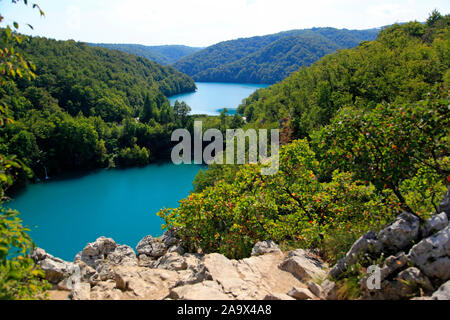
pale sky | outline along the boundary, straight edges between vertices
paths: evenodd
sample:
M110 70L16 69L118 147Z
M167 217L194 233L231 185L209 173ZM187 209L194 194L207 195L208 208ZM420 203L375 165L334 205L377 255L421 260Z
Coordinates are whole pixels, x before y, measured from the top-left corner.
M425 21L431 11L436 8L443 14L450 13L450 0L399 0L395 1L383 0L289 0L28 0L32 3L38 3L47 16L42 19L36 10L26 8L24 4L11 4L11 0L0 0L0 12L11 25L12 19L20 23L20 31L27 34L43 36L60 40L73 39L79 41L109 43L134 43L147 45L180 44L192 46L207 46L221 41L258 35L263 35L282 31L315 27L329 27L355 29L373 28L395 23L414 20ZM33 25L34 31L25 26L25 22Z

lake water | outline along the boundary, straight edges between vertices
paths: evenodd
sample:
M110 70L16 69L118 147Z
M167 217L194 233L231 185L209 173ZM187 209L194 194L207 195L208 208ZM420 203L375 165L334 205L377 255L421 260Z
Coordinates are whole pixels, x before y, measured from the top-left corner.
M246 98L258 89L267 87L269 85L257 84L225 83L196 82L197 88L196 92L182 94L168 97L172 104L177 100L186 102L192 109L191 114L197 114L218 115L223 108L226 108L230 110L229 114L233 114L244 98Z
M152 164L143 168L136 168L121 170L103 170L81 176L63 179L51 180L41 183L30 185L13 200L8 206L19 211L24 224L31 228L31 235L37 246L41 247L51 254L69 261L89 242L95 241L100 235L113 238L117 243L126 244L134 248L140 239L147 235L158 236L162 234L161 225L164 221L155 214L163 207L178 207L178 201L186 197L192 189L192 181L202 166L195 165L175 165L171 163Z
M139 240L147 235L158 236L162 234L161 225L164 221L155 214L163 207L177 207L179 200L185 198L192 189L192 181L202 166L190 165L176 165L169 163L153 164L146 167L121 170L103 170L79 176L62 179L53 179L40 183L27 186L8 206L19 211L25 225L31 228L30 234L37 245L53 255L66 260L73 260L74 256L89 242L95 241L99 236L111 237L118 243L135 247ZM169 99L173 104L175 100L184 101L192 108L192 114L218 115L220 109L227 108L233 110L247 97L259 88L267 85L224 83L199 83L196 92L174 96Z

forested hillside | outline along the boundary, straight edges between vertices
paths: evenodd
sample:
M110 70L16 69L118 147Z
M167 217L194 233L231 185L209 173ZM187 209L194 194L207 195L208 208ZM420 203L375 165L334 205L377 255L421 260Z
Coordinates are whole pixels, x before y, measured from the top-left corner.
M363 43L356 48L341 51L323 58L308 68L302 68L283 81L268 88L259 90L252 94L238 110L249 122L279 126L279 119L289 119L294 137L304 137L314 129L329 122L339 109L345 106L353 105L361 109L373 109L378 103L385 102L392 103L397 102L418 101L436 82L444 80L447 84L450 79L449 68L450 64L449 49L450 33L448 25L449 20L447 16L431 27L417 22L392 26L380 32L377 40Z
M14 121L1 128L0 149L2 154L16 156L31 168L36 177L41 178L68 170L113 166L145 165L170 146L170 134L173 128L185 125L184 115L179 114L170 105L166 95L195 90L195 83L190 77L177 71L171 67L164 67L142 57L103 48L94 48L86 44L69 41L56 41L43 38L30 38L18 47L26 59L36 66L36 79L27 79L18 75L14 80L8 80L0 87L0 102L8 107L7 116ZM26 172L18 172L17 181L26 181Z
M266 83L274 83L283 79L301 66L307 66L316 61L323 56L339 49L353 47L366 40L372 40L377 36L378 29L362 30L340 30L332 28L312 28L314 29L296 30L288 31L270 35L240 39L222 42L206 48L182 59L173 65L177 69L191 76L197 81L241 82Z
M101 47L121 51L132 54L149 59L160 64L165 65L169 65L174 63L184 57L192 54L202 49L203 48L185 46L183 45L170 45L152 46L148 46L136 44L117 44L95 43L89 43L89 45L97 47Z
M278 172L273 175L261 175L262 165L212 165L195 178L196 192L180 202L179 208L162 210L159 215L164 218L169 229L176 228L180 236L193 252L201 247L204 252L219 252L233 258L248 257L252 247L257 241L271 239L288 247L315 248L329 263L334 263L345 254L356 239L369 230L376 231L393 221L394 217L404 210L414 214L423 220L436 211L436 204L446 191L450 182L450 113L449 109L450 59L450 15L444 16L434 11L425 24L415 22L389 27L381 32L377 40L363 43L357 48L341 51L323 58L310 67L303 68L282 82L253 94L239 110L249 120L247 127L282 127ZM358 296L360 281L369 265L380 262L368 259L367 264L352 266L339 285L344 295L351 291L351 296Z

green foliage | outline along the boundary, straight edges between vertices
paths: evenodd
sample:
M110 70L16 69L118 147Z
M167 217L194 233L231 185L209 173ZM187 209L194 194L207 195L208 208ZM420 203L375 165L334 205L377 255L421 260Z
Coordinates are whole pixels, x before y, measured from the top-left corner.
M183 58L174 64L177 69L191 76L197 81L241 82L262 83L274 83L282 80L301 66L308 66L323 56L339 49L354 47L364 40L373 40L376 36L378 30L340 30L332 28L312 28L314 29L296 30L288 31L270 35L239 39L222 42L206 48Z
M413 102L423 98L426 93L430 91L436 82L441 82L448 78L450 43L450 15L439 19L432 27L415 22L392 26L381 31L375 41L361 43L357 48L345 50L326 56L308 68L302 68L283 81L267 88L258 90L252 95L238 108L238 112L247 117L247 121L263 125L275 123L284 118L290 118L295 137L305 137L320 126L328 123L343 106L354 106L358 109L372 109L378 104L384 102L390 103Z
M31 171L12 155L7 157L0 154L0 300L45 298L44 292L51 287L46 281L42 280L44 274L28 255L34 247L33 243L27 232L28 230L22 226L22 222L18 216L18 212L4 209L5 192L14 182L19 170L29 175ZM4 85L8 78L21 77L26 73L28 78L33 78L34 74L31 70L35 67L23 58L22 54L15 51L14 46L22 41L21 37L16 35L12 36L10 27L8 26L3 37L2 47L0 49L0 66L1 70L0 85ZM14 145L21 144L26 150L19 150L23 152L33 151L33 137L21 130L15 137L13 141ZM13 121L7 118L7 108L4 104L0 111L0 127ZM38 5L34 3L33 8L37 8L43 14ZM14 22L14 28L18 29L18 24ZM28 4L27 0L23 0L26 6ZM0 21L4 19L1 15ZM13 0L16 4L18 0Z
M435 210L436 204L449 185L449 91L445 84L445 77L448 73L449 17L437 16L425 25L415 22L391 27L382 31L376 41L362 44L356 49L342 51L324 58L309 68L303 68L281 83L255 92L238 110L250 122L244 127L267 128L290 125L295 136L308 136L309 140L295 140L281 148L278 174L271 176L260 176L260 165L231 166L210 166L208 170L199 174L195 181L195 192L181 202L178 209L163 209L159 215L165 219L164 227L177 229L190 250L217 251L234 258L247 257L255 241L271 239L287 247L319 248L323 256L332 263L342 257L356 239L369 230L377 231L392 220L400 211L406 209L424 218ZM364 264L349 273L341 287L341 297L353 298L358 295L357 282L363 275ZM227 117L223 116L208 123L227 123Z
M131 148L122 149L117 156L116 161L117 164L122 167L137 166L143 166L149 163L150 157L148 150L144 147L140 148L139 146L135 145Z
M169 65L174 63L186 56L188 56L202 49L198 47L192 47L181 45L172 45L152 46L148 46L136 44L106 44L102 43L98 44L93 43L89 43L89 45L106 48L114 50L118 50L148 59L160 64L165 65Z
M184 127L185 126L186 126L187 117L191 110L191 108L183 101L180 103L177 99L174 104L173 111L174 109L174 115L180 125Z
M37 80L30 79L5 77L0 89L0 105L9 106L2 109L8 124L4 128L0 128L0 152L8 156L15 155L31 168L36 177L43 178L46 174L53 176L68 170L91 169L96 167L143 165L149 162L151 152L152 158L163 157L171 145L170 135L174 128L188 124L187 114L175 114L165 94L173 94L195 90L195 85L192 79L170 67L163 67L143 58L103 48L94 48L85 44L72 41L56 41L43 38L29 38L20 45L20 49L26 59L34 63ZM29 176L19 169L15 177L15 184L25 183ZM188 110L188 106L184 104L183 109Z
M43 271L39 269L28 255L34 247L33 243L27 232L30 231L23 227L16 211L2 209L0 213L0 300L45 298L44 292L51 287L46 281L41 280L44 276Z
M179 208L162 210L159 215L165 219L167 228L176 228L191 250L201 248L206 252L219 252L233 258L246 257L257 240L270 239L280 242L294 242L303 247L315 247L320 245L329 230L343 230L350 232L360 233L387 222L397 209L392 201L392 197L387 192L383 203L372 186L353 180L351 174L335 172L330 182L321 182L317 179L320 167L306 140L298 140L284 147L281 151L279 172L273 176L261 176L260 167L255 165L246 165L241 168L232 182L218 181L214 187L208 187L199 193L194 193L180 202ZM392 206L385 205L392 202Z
M427 199L431 199L433 203L437 201L436 194L440 196L445 190L446 179L450 173L449 146L450 129L449 90L438 90L425 100L414 103L400 104L381 104L371 111L365 111L353 108L343 108L329 125L314 134L313 139L326 171L330 172L338 168L355 173L357 178L374 184L378 190L389 189L396 195L401 204L409 211L427 213L417 207L419 203L425 204ZM406 194L411 192L415 195L408 195L410 201L406 201ZM428 201L427 210L431 209Z

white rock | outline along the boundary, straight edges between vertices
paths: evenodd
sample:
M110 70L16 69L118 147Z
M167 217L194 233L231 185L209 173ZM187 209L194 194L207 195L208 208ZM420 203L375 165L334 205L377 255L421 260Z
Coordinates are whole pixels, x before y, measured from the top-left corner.
M308 281L307 284L308 289L316 296L320 298L322 298L324 297L324 293L322 287L318 284L312 281Z
M291 273L300 280L305 282L312 279L320 279L326 276L325 268L326 266L320 261L312 255L305 250L301 249L297 249L296 251L291 251L279 266L280 269Z
M447 215L445 212L441 212L443 213L433 215L428 219L426 220L425 224L421 229L422 238L423 237L427 237L432 234L441 230L447 226L449 222L448 219Z
M282 253L280 249L277 244L273 241L272 240L268 240L266 241L261 241L256 243L252 249L251 255L254 256L263 255L267 253L276 253L280 254Z
M73 289L70 296L72 300L89 300L90 298L91 286L87 283L80 283Z
M292 297L298 300L302 300L315 299L316 297L311 291L306 288L293 287L287 294Z
M143 254L149 256L157 258L162 256L166 253L167 249L166 245L163 243L158 239L151 236L146 236L137 244L136 249L139 255Z
M156 261L153 263L152 267L155 268L159 268L176 271L181 270L186 270L188 265L184 258L182 256L175 252L171 253L168 253L161 257Z
M217 282L213 281L203 281L203 282L191 285L189 285L173 288L170 292L169 297L173 299L190 300L231 300L230 296L224 293L221 286Z
M417 267L421 269L424 274L432 278L437 278L444 281L450 279L450 226L447 227L435 234L429 237L424 239L412 247L408 255L408 257Z
M407 212L403 212L392 223L378 233L378 239L382 245L384 250L395 252L397 252L409 247L418 237L419 233L420 222L418 217L412 214Z
M439 289L434 292L431 297L432 300L450 300L450 280L440 286Z
M286 294L280 293L270 293L265 296L263 300L295 300L294 298Z

